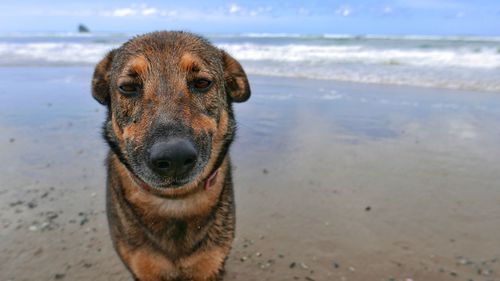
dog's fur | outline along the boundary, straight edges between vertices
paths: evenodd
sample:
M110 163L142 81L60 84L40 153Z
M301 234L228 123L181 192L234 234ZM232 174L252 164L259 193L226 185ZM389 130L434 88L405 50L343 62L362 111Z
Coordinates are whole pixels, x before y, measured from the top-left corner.
M104 136L110 147L107 163L107 212L112 241L120 257L135 279L143 281L169 280L222 280L224 264L234 237L234 207L230 160L228 150L236 130L231 102L244 102L250 97L250 89L246 74L239 63L224 51L213 46L206 40L194 34L183 32L154 32L134 38L117 49L111 51L96 66L92 82L92 96L108 108L108 115L103 127ZM187 177L182 179L163 177L153 172L145 163L150 146L159 139L167 139L172 136L180 136L191 139L199 153L196 164ZM211 81L211 86L205 91L198 91L193 85L199 78ZM126 95L118 88L125 83L137 88L137 93Z

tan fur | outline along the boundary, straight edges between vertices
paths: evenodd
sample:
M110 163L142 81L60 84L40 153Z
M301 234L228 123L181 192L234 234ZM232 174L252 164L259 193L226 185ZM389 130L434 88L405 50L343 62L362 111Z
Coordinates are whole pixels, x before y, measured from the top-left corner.
M137 74L139 76L143 76L147 74L149 67L149 65L145 57L141 55L135 57L130 60L128 66L130 70L133 74Z
M189 72L195 71L199 70L199 67L197 65L197 61L196 57L192 54L188 52L185 52L181 57L179 63L180 68L184 71Z
M191 276L193 280L209 280L217 275L217 271L224 262L225 258L228 254L228 249L218 248L208 251L204 251L188 257L180 261L180 266L187 274Z
M152 249L145 248L143 249L138 249L134 251L127 253L129 260L128 260L131 270L135 273L136 277L142 281L153 281L160 280L166 274L175 277L178 275L176 267L167 259L163 256L155 253L150 250Z
M216 130L217 126L216 122L212 119L205 116L198 116L192 119L192 121L191 126L195 132L195 133L199 134L205 132L213 132Z

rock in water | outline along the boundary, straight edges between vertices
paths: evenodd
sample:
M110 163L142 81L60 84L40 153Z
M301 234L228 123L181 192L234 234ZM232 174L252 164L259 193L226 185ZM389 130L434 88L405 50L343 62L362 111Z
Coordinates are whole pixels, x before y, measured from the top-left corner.
M79 24L78 28L78 32L81 33L89 33L90 31L85 25L81 24Z

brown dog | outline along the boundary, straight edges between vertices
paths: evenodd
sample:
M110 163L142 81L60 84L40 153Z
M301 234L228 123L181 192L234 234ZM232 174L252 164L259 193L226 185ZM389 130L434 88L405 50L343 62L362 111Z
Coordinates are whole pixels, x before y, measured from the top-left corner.
M235 133L235 123L231 102L244 102L250 97L250 89L245 72L236 60L201 37L186 32L155 32L134 38L119 48L112 51L96 66L92 83L92 96L108 108L107 119L104 124L104 136L110 147L107 163L107 211L111 235L116 251L136 280L148 281L163 280L221 280L225 261L231 247L235 225L231 167L228 150Z

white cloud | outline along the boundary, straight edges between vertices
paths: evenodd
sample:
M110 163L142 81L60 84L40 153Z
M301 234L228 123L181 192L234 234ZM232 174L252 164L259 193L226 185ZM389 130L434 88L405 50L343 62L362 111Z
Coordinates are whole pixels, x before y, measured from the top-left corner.
M177 10L161 10L159 13L160 16L165 17L174 17L178 15L179 14Z
M81 11L76 12L60 11L54 12L51 14L62 15L76 15L97 16L122 18L133 17L159 17L171 20L215 19L218 20L225 17L232 17L236 16L243 17L255 17L268 16L272 14L273 10L273 6L258 6L251 9L247 7L234 3L233 4L221 6L213 10L205 11L195 9L183 10L174 9L167 7L161 8L144 4L132 4L127 7L119 7L106 10L101 10L85 11L85 14ZM41 12L38 14L46 14Z
M158 13L158 10L155 8L144 8L143 10L142 8L141 14L144 16L150 16L154 15Z
M270 13L272 11L272 7L268 6L264 7L260 6L262 7L256 7L258 8L249 11L248 14L249 15L253 17L268 13ZM245 14L244 12L243 14Z
M385 8L384 6L383 13L385 14L389 14L393 13L393 8L390 6L386 6Z
M109 11L104 11L99 14L106 16L119 17L145 16L144 17L154 16L160 14L160 15L164 12L157 9L158 8L150 7L144 4L139 6L137 5L132 5L129 7L123 8L119 8Z
M218 9L220 11L224 14L220 16L227 16L227 15L231 16L236 15L244 17L255 17L271 13L273 9L271 6L260 6L252 8L247 7L239 5L235 3L233 3L228 6L230 7Z
M410 8L425 9L441 10L446 9L454 9L462 7L462 4L452 0L438 0L440 1L432 0L397 0L396 3L400 5L410 7Z
M346 17L352 14L352 10L348 7L341 7L336 10L336 13L345 17Z
M137 11L130 8L120 8L118 9L114 9L116 10L112 11L111 15L117 17L122 17L133 16L137 14Z
M240 12L242 9L242 7L238 5L233 3L233 4L230 5L229 9L229 13L234 14Z

